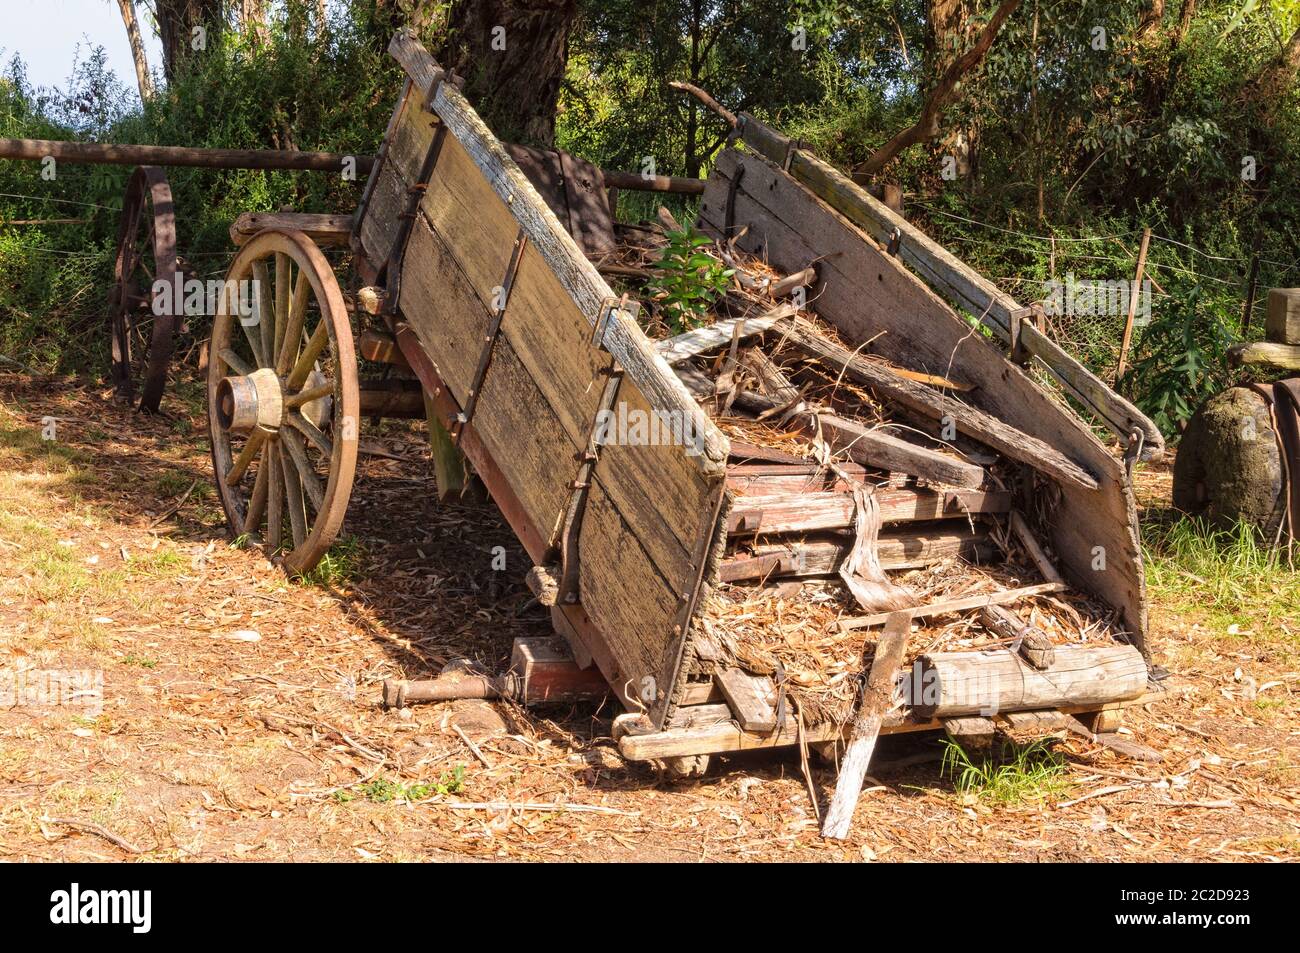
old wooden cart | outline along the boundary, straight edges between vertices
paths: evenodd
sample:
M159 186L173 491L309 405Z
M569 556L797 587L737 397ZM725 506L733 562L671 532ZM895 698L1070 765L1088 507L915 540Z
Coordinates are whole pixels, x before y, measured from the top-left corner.
M835 741L847 731L842 721L808 725L784 715L780 680L719 660L717 631L702 621L702 608L726 579L743 577L728 540L779 522L770 487L787 487L798 466L748 467L638 322L635 307L615 292L452 81L413 38L400 34L391 45L408 78L355 215L349 219L289 215L244 221L229 281L258 280L252 308L223 307L213 328L208 386L215 472L232 533L257 537L293 571L314 566L341 527L353 482L362 420L413 398L359 380L357 351L404 365L528 552L558 632L567 639L580 668L595 665L631 714L619 722L621 751L631 759L680 759L740 749ZM703 192L699 225L789 274L816 265L811 309L851 346L912 371L900 375L823 346L823 357L922 419L949 424L1026 478L1007 492L957 491L911 480L887 495L885 521L1005 520L1011 503L1040 515L1035 529L1054 553L1060 576L1035 545L1046 579L1034 592L1076 588L1107 607L1127 644L1107 641L1108 659L1039 672L1049 689L1009 707L1075 713L1114 709L1146 700L1146 605L1134 499L1125 461L1110 453L1075 412L1029 373L1032 364L1127 447L1127 464L1161 452L1157 429L1047 339L1035 317L840 174L767 127L744 116ZM595 422L616 407L669 422L677 441L604 440ZM884 718L885 732L930 728L980 710L914 701ZM346 241L353 252L360 306L352 310L318 244ZM987 669L1021 662L1004 646L985 655ZM926 383L961 373L960 399ZM843 513L815 526L804 511L804 528L846 525ZM807 495L828 506L843 502L824 491ZM359 340L353 317L373 313ZM843 628L849 632L881 621L867 616ZM767 724L748 702L778 713Z

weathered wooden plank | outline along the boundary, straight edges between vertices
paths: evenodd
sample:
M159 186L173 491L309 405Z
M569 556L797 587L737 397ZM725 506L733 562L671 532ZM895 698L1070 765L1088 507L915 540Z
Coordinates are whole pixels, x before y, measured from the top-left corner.
M853 526L855 507L852 495L847 492L809 491L767 496L748 495L738 498L728 517L728 532L733 535L759 535L832 529L847 529ZM877 489L875 495L882 523L893 523L963 517L967 514L995 514L1009 512L1011 494L1001 491L939 491L922 488L910 489Z
M1300 288L1273 288L1268 292L1265 328L1267 340L1278 344L1293 345L1300 345Z
M771 678L764 676L755 676L736 668L727 668L714 677L734 717L744 730L759 732L770 732L776 728L776 690Z
M936 483L958 487L977 488L984 482L985 474L982 468L885 433L830 414L817 414L814 421L809 417L805 429L819 432L833 450L845 453L858 463L890 472L902 472Z
M229 234L235 246L241 246L258 232L268 228L292 229L304 232L318 245L325 247L346 245L353 225L353 218L349 215L302 213L245 212L238 215L230 227Z
M969 610L991 605L1008 605L1030 596L1051 594L1069 588L1064 583L1044 583L948 600L904 610L916 618L920 618ZM844 631L883 624L887 621L889 613L877 613L843 621L839 625Z
M901 216L825 162L797 147L790 152L790 174L824 202L838 211L882 245L889 244L895 232L901 236L896 255L932 287L948 295L954 302L1009 343L1013 313L1021 309L1017 302ZM1157 427L1130 402L1116 394L1057 345L1038 334L1031 351L1044 367L1127 445L1130 432L1136 428L1144 434L1143 459L1158 458L1165 444ZM742 118L742 135L746 142L772 161L783 162L790 142L748 116Z
M871 665L833 796L824 819L822 833L825 838L844 839L848 834L864 778L887 712L893 702L897 672L902 663L910 630L910 618L904 613L896 613L888 622L875 648Z
M532 245L536 247L593 329L607 310L611 300L616 298L594 266L585 257L545 203L457 89L447 83L441 83L432 107L477 165L483 177L510 208ZM625 368L627 374L647 398L652 407L685 415L695 432L703 435L704 452L691 460L707 472L720 471L726 458L726 438L708 420L633 320L621 319L607 322L603 343Z
M984 443L1007 456L1033 467L1059 480L1095 490L1097 480L1082 467L1048 444L1017 429L978 409L916 382L895 375L887 368L849 352L818 334L803 322L782 322L779 326L783 335L794 345L882 395L934 420L950 420L957 430Z
M749 551L728 557L722 562L720 579L724 582L740 582L756 580L826 576L835 575L852 548L853 539L845 537L823 539L815 538L786 543L765 543L754 546ZM957 556L974 559L987 558L993 547L986 533L967 530L956 531L932 531L925 533L895 533L879 536L875 553L882 569L898 570L932 565Z
M762 314L747 318L729 318L656 342L656 348L661 356L671 365L728 345L735 339L737 326L742 340L762 333L771 328L780 318L791 317L798 312L791 304L782 304Z
M797 269L816 257L821 279L811 291L812 308L842 331L851 346L871 339L870 349L896 364L946 376L948 368L960 368L963 381L975 386L968 399L983 411L1061 451L1098 479L1100 491L1060 483L1059 501L1047 522L1049 540L1059 559L1059 567L1077 585L1119 609L1136 644L1143 645L1147 627L1147 610L1137 528L1136 502L1121 462L1110 455L1078 418L1060 406L1007 357L983 340L919 279L863 238L862 232L759 156L742 156L731 149L720 155L701 206L701 225L715 230L720 226L732 176L742 163L747 171L736 197L736 221L750 227L738 243L747 250L764 255L777 270ZM793 217L792 208L808 213L807 238L784 222L782 216ZM752 187L765 205L747 194Z

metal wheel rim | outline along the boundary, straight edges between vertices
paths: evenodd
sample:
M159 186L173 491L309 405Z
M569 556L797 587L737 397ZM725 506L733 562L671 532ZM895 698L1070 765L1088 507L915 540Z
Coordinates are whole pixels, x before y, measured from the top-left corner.
M109 303L111 350L111 377L118 395L134 406L139 395L138 409L148 412L157 412L165 389L177 322L175 307L162 308L154 294L152 284L161 280L174 287L177 265L175 217L171 189L162 168L140 165L132 175L125 192L117 239L113 287ZM132 318L139 310L133 303L133 295L143 295L152 313L152 326L146 341L135 338ZM147 272L145 251L153 256L153 274ZM143 276L151 284L146 290L137 287Z

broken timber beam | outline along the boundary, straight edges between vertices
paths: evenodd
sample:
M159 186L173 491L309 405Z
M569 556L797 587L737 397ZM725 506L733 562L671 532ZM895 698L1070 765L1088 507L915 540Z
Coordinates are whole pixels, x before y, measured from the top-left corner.
M671 365L728 345L739 335L741 340L768 331L778 320L791 317L797 313L797 309L789 303L778 306L762 314L747 318L729 318L656 342L656 350Z
M862 700L842 762L836 788L823 822L822 836L841 840L847 836L869 763L886 714L894 700L896 677L904 656L911 623L909 615L899 612L891 616L876 646L869 674L863 687Z
M995 605L985 605L979 610L981 623L999 637L1013 642L1013 649L1036 669L1043 670L1051 667L1055 658L1054 645L1041 630L1024 622L1015 612L1004 607Z
M1032 467L1053 478L1093 489L1098 487L1096 479L1079 465L1043 441L1022 432L995 417L924 385L897 375L887 366L871 362L822 337L803 320L778 322L777 328L784 337L802 351L874 390L881 396L895 401L914 412L935 420L951 419L958 431L985 444L1008 457Z
M819 432L833 450L845 453L856 462L890 472L902 472L936 483L959 487L977 488L984 482L985 472L983 468L941 453L831 414L799 414L799 422L810 434Z
M829 576L835 574L853 549L853 537L822 539L801 539L796 542L761 544L753 547L752 552L726 557L720 565L720 581L729 583L778 578ZM987 534L965 530L959 532L915 534L882 535L877 538L876 555L882 569L896 570L925 567L956 556L976 562L987 560L997 551Z
M852 493L809 490L783 494L739 496L728 516L727 528L730 535L772 534L832 529L848 529L854 526L855 505ZM1010 507L1010 494L1002 491L957 490L941 491L926 488L882 489L875 492L881 523L889 523L964 518L968 515L1007 513Z
M904 610L914 619L981 608L989 605L1007 605L1029 596L1050 594L1066 590L1068 586L1063 583L1043 583L1029 586L943 601ZM840 623L841 630L846 631L884 624L891 613L879 613L845 620Z

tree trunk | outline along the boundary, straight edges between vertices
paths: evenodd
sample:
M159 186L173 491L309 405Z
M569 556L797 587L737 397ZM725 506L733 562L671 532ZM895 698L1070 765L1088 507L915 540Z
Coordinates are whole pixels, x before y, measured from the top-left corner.
M241 0L241 20L243 31L261 45L266 42L268 38L266 19L265 0Z
M932 89L948 69L969 45L975 28L972 18L975 5L974 0L929 0L928 9L927 57L924 71L927 84ZM956 128L948 131L938 144L937 153L941 158L951 156L955 163L955 172L960 179L969 180L973 174L977 135L974 128Z
M958 98L963 78L976 69L992 45L1005 20L1019 7L1021 0L1003 0L971 48L960 55L948 66L928 93L918 121L911 127L897 134L867 159L855 172L854 179L861 181L876 173L905 149L913 145L930 141L940 132L940 120L944 109Z
M162 45L164 74L169 82L177 76L183 61L193 53L198 52L214 41L223 23L224 6L222 0L156 0L155 11ZM195 28L203 29L202 42L199 50L195 49L196 40Z
M454 0L448 17L447 40L435 55L440 63L466 78L466 95L497 136L508 141L543 147L553 147L558 96L567 61L568 40L578 12L577 0Z
M147 60L146 51L137 19L133 0L117 0L130 44L137 81L142 103L148 103L154 97L154 88Z

